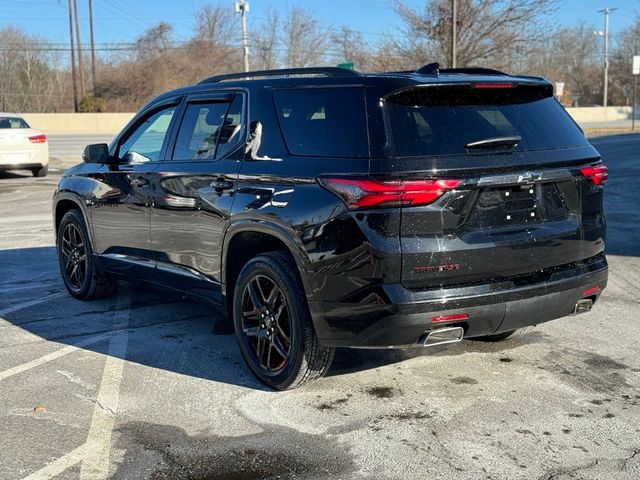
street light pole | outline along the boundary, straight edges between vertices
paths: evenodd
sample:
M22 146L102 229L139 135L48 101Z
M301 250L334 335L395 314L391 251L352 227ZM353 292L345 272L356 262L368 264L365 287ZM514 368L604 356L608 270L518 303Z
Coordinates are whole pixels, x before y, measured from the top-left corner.
M249 71L249 58L248 45L247 34L246 15L249 11L249 5L247 0L238 0L235 5L235 12L241 14L242 30L242 43L243 55L244 71L247 72Z
M95 97L96 93L96 68L95 49L94 36L93 19L93 15L92 0L89 0L88 4L89 10L90 34L91 61L92 83L92 93Z
M79 109L77 93L77 82L76 75L75 56L74 37L73 26L73 22L72 1L68 0L69 23L70 41L71 66L72 78L73 101L74 107L74 111L77 113Z
M604 77L603 100L603 106L607 108L608 96L608 70L609 66L608 55L608 34L609 18L609 14L618 8L614 8L607 7L602 10L597 11L604 14Z
M457 0L451 0L452 17L451 20L451 68L456 68L457 54Z

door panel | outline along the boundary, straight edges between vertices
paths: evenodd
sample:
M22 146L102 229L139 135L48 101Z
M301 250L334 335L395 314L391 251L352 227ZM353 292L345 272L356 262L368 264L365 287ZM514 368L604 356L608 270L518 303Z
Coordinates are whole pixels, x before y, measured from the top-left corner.
M221 301L220 290L220 258L223 234L231 211L242 154L238 148L242 143L244 129L241 119L243 111L243 96L239 94L232 99L227 95L188 102L176 138L171 160L162 163L160 169L154 173L152 184L151 233L153 247L159 273L167 272L181 276L178 287L217 302Z
M100 171L92 177L97 181L93 194L91 209L95 248L96 253L108 255L115 259L148 262L152 267L154 258L151 248L150 225L150 202L152 174L157 168L166 148L166 139L171 126L176 109L175 105L162 107L141 117L141 121L134 124L120 139L114 156L118 161L101 167Z

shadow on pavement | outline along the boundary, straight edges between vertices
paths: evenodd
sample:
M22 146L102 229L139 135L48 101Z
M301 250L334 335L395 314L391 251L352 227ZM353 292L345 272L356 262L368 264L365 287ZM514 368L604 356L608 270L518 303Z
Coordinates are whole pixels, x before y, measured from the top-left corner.
M74 345L99 337L97 342L79 348L107 355L110 335L127 332L126 361L181 374L261 390L270 390L253 377L240 354L229 321L219 314L213 306L184 298L176 292L152 288L145 285L120 282L119 292L112 298L85 302L74 299L67 292L59 276L56 253L53 247L0 250L0 317L13 325L43 339L65 345ZM394 350L363 350L339 349L329 376L338 375L376 368L422 355L452 355L489 348L475 342L464 342L454 348L415 349L406 351ZM509 349L522 345L523 339L491 345L492 349ZM4 345L11 346L10 330L4 327ZM118 308L125 298L129 298L128 308ZM123 328L121 322L128 312L128 320Z

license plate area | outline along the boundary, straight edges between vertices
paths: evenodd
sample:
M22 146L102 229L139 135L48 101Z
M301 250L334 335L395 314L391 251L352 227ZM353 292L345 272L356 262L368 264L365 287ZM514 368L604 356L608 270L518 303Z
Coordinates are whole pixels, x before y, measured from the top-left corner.
M537 184L519 185L484 189L479 192L476 203L468 222L468 226L472 228L492 228L513 225L525 225L531 223L538 223L544 220L544 209L540 209L540 194L541 186Z

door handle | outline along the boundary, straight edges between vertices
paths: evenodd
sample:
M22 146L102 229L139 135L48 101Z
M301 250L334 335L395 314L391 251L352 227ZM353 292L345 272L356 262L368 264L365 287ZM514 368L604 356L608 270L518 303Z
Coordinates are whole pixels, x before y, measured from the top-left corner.
M131 182L134 187L139 187L137 188L145 187L149 185L149 181L148 180L141 177L140 177L133 179L132 182Z
M211 182L210 186L214 189L217 190L227 190L233 188L234 183L230 181L223 178L221 178Z

